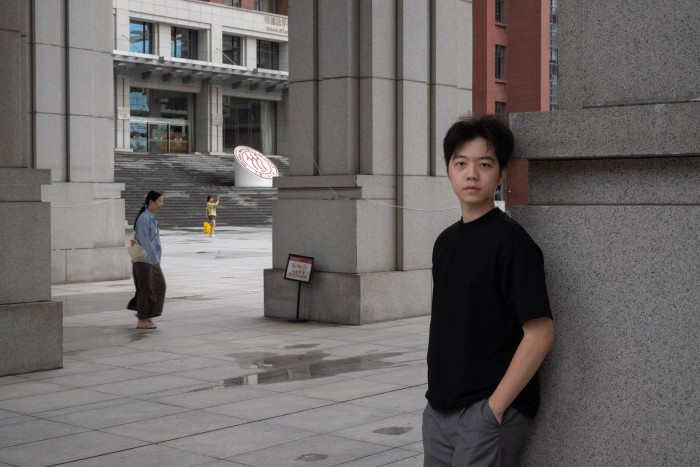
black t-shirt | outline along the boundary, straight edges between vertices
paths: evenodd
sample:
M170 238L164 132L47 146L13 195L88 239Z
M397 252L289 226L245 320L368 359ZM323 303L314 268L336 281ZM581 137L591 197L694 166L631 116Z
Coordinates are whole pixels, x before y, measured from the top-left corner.
M496 207L481 217L467 224L460 221L449 227L438 236L433 249L433 293L428 354L428 389L426 397L433 408L440 410L462 408L491 395L504 375L523 336L522 323L540 317L552 317L545 284L543 255L539 247L519 224ZM511 405L527 417L533 418L539 409L539 382L536 374Z

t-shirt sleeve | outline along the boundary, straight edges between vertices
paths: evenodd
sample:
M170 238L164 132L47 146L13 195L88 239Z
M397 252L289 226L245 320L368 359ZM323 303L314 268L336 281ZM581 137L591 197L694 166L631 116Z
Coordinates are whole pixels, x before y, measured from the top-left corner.
M520 246L512 251L505 260L502 272L501 289L509 310L513 312L517 321L521 325L527 321L542 317L552 317L545 281L544 262L541 250L534 243Z

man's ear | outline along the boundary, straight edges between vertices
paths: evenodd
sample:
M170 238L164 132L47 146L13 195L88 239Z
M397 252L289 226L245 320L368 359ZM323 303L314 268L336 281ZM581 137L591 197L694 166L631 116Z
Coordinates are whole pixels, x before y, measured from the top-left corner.
M507 173L505 168L500 170L499 179L499 184L504 182L505 181Z

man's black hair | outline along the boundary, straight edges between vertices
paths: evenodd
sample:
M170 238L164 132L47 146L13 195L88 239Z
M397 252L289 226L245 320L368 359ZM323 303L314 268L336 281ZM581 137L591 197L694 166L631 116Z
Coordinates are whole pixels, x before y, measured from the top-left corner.
M469 117L463 118L454 123L447 132L443 141L444 157L447 166L458 147L480 137L486 140L489 149L493 148L501 170L505 169L513 151L514 145L514 137L512 132L504 121L500 117L489 114L478 117Z

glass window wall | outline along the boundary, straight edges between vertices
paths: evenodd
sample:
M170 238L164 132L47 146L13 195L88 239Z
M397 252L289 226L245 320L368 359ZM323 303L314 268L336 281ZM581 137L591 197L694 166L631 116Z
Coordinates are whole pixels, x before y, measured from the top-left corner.
M130 38L129 36L130 44L129 51L134 52L148 54L153 54L153 24L145 22L135 21L131 20L130 23Z
M171 27L171 57L196 60L198 59L198 32L195 30L175 27Z
M237 36L223 35L222 48L222 62L226 64L241 65L241 38Z
M257 42L257 67L262 69L277 70L279 69L279 43L269 41L259 40Z
M276 153L276 102L272 101L257 100L225 96L223 105L224 121L224 149L231 152L238 146L242 145L251 147L258 150L267 155Z

